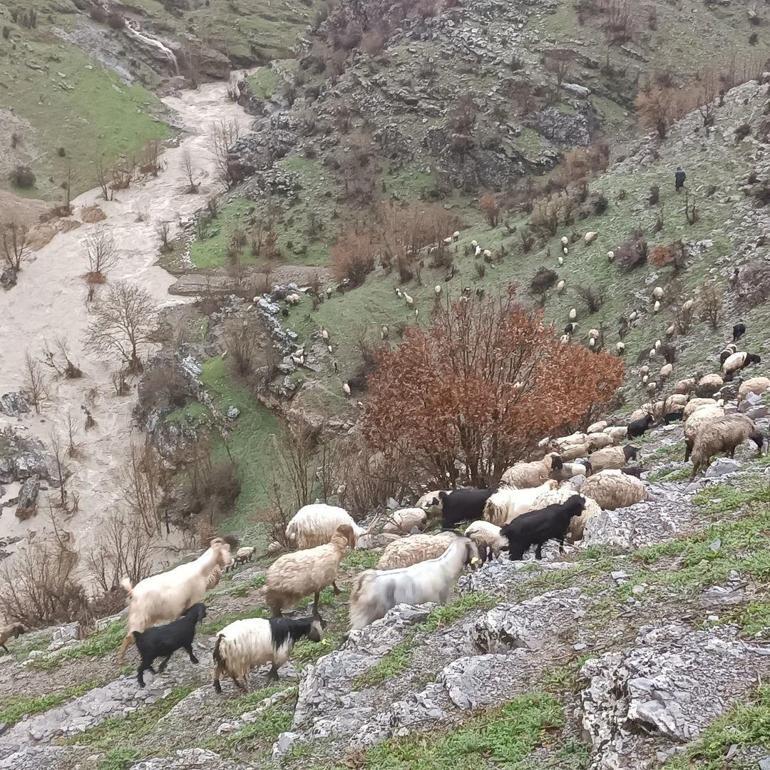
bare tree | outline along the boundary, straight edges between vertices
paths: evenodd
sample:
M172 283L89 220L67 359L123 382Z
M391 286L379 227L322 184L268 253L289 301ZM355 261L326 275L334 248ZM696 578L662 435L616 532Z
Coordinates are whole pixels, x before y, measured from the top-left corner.
M52 349L48 341L44 340L43 357L42 363L55 371L58 376L70 379L77 379L83 376L82 370L72 361L69 349L69 344L63 336L57 335L54 340L54 349Z
M182 155L182 166L188 180L187 194L198 194L199 184L194 181L194 171L191 154L189 149L185 149Z
M698 288L698 303L700 310L700 315L701 319L708 322L712 329L717 330L722 312L723 300L723 293L715 283L711 282L705 282Z
M59 435L56 431L52 429L49 438L51 453L54 461L55 475L51 483L59 489L59 499L57 506L64 511L68 511L68 491L66 487L67 477L66 469L64 465L64 452Z
M117 355L126 366L129 372L138 372L142 370L140 352L151 340L151 336L157 324L157 314L155 305L149 294L139 286L121 281L110 286L108 293L98 305L88 329L86 344L94 352L104 355Z
M113 199L113 192L109 189L106 172L103 163L103 159L100 155L96 162L96 171L97 181L100 188L102 196L105 201L109 201Z
M211 143L220 180L229 187L235 182L229 159L229 149L239 138L240 130L236 121L221 120L214 125L211 132Z
M67 430L68 442L67 453L69 457L76 457L79 451L78 445L75 441L75 437L76 427L71 413L68 409L67 416Z
M156 232L161 240L161 245L160 249L162 253L167 253L173 250L169 241L170 231L170 223L167 221L162 221L157 225Z
M144 530L149 535L160 531L159 508L163 493L162 486L162 476L160 459L156 451L150 445L138 446L134 445L127 463L122 472L122 489L125 501ZM169 522L166 518L166 533L170 532Z
M2 247L3 257L8 267L17 272L21 269L21 263L28 257L29 245L27 240L28 232L27 227L16 222L12 222L4 225L0 225L0 230L2 230Z
M40 413L40 405L47 395L45 377L40 362L33 358L28 350L25 355L25 392L30 402L34 406L37 413Z
M104 283L106 279L106 272L117 264L118 257L116 244L109 231L104 228L98 228L84 240L89 263L89 271L86 275L86 281L91 284Z
M127 576L133 585L148 575L151 567L151 536L141 527L135 527L130 514L119 512L112 515L102 527L94 545L87 550L86 562L91 576L103 591L107 592L119 585L122 578Z

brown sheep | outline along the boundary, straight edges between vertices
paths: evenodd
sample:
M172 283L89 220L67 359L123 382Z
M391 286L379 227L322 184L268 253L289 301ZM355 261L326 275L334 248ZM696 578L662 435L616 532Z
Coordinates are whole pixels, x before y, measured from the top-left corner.
M646 489L644 482L634 476L626 474L619 470L606 470L589 478L581 487L580 493L587 498L592 498L603 510L611 510L627 507L645 499Z
M764 437L750 418L740 414L731 414L703 423L697 432L691 456L693 467L691 478L695 477L700 471L708 467L714 455L724 453L729 457L734 457L735 449L746 440L750 439L756 444L760 455L764 444Z
M630 460L635 460L639 450L631 445L627 445L623 447L619 446L607 447L591 454L588 459L591 465L592 473L597 473L603 470L610 469L619 469L627 465Z

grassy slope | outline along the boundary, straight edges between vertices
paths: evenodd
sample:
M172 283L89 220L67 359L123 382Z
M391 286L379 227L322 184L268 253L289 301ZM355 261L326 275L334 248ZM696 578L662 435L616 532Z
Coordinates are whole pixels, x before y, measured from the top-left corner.
M162 106L156 97L140 85L128 86L88 57L86 53L55 35L56 28L69 28L76 23L75 14L56 13L57 5L37 0L19 7L38 7L38 28L28 29L11 22L9 13L1 16L0 21L10 29L10 39L0 39L0 107L11 109L32 126L32 134L23 136L23 145L33 156L32 168L37 178L36 187L23 193L47 199L58 199L61 195L59 188L71 167L73 194L95 186L94 161L102 155L107 167L120 156L138 154L148 140L169 137L169 128L160 120ZM11 182L0 178L0 187L8 188ZM64 158L58 154L59 147L65 150Z

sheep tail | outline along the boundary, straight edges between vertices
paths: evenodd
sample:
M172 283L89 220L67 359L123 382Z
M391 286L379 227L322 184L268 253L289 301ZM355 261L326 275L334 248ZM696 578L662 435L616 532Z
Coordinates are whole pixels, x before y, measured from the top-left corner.
M220 649L220 645L222 641L223 637L221 634L217 635L217 636L213 650L213 658L214 662L218 665L224 666L224 661Z
M120 584L128 594L128 598L133 598L133 586L129 578L125 577L120 582Z

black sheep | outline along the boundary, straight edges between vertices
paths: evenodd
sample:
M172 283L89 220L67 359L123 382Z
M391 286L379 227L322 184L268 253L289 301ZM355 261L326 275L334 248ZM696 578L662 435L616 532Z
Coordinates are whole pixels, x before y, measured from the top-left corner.
M642 436L651 426L655 422L653 417L649 412L644 417L629 423L627 430L628 437L633 438Z
M569 335L571 336L575 331L577 327L577 323L575 322L570 322L565 326L564 330L564 334Z
M668 425L674 422L682 420L684 416L684 408L672 411L664 415L664 423Z
M638 466L626 466L621 468L621 472L627 475L633 476L637 478L641 478L642 473L646 470Z
M135 642L141 657L141 662L138 668L137 679L140 688L145 686L143 675L144 671L148 670L155 674L153 663L156 658L165 657L158 668L158 674L163 672L172 654L179 649L185 649L189 656L191 662L197 664L198 660L193 653L192 645L195 633L196 625L201 622L206 615L206 609L203 603L196 603L187 610L182 617L167 624L150 628L143 632L134 631Z
M539 561L542 557L541 548L547 541L553 539L558 540L561 552L563 552L563 544L569 528L571 519L582 514L587 503L582 495L572 495L563 503L554 504L538 510L525 513L517 517L503 527L499 533L508 539L509 558L513 561L522 559L525 552L532 546L536 546L535 557Z
M743 322L736 324L733 328L733 342L737 342L746 332L746 326Z
M465 521L473 521L482 519L485 505L488 499L496 490L492 489L460 488L448 493L444 491L439 492L439 497L442 503L442 525L444 529L450 529Z

